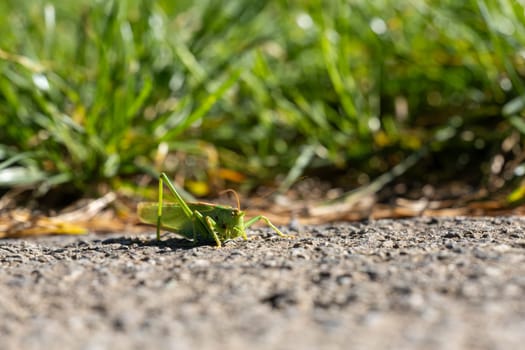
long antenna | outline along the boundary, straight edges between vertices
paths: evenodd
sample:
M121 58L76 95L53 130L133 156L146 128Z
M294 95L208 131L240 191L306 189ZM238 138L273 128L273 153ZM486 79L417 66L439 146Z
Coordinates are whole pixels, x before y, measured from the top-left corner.
M219 195L221 195L225 193L230 192L234 195L237 201L237 209L240 210L240 200L239 196L235 190L231 189L227 189L220 192L219 191Z

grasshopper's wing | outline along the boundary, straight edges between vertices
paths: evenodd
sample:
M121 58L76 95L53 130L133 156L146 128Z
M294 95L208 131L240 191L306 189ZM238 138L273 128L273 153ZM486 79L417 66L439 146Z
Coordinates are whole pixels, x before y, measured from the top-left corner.
M182 208L178 204L170 203L164 203L162 209L163 212L161 220L161 226L163 229L178 233L188 238L193 238L193 225L191 219L188 219ZM143 223L154 225L157 225L158 215L158 202L142 202L138 204L137 210L139 218Z

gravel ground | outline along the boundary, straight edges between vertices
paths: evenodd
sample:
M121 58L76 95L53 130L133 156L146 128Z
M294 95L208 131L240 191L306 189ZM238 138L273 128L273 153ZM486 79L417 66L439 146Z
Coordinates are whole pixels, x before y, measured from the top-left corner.
M8 239L0 241L0 349L144 349L354 349L518 349L525 341L525 218L495 218L469 218L385 220L304 227L291 239L282 239L263 229L251 231L251 240L227 242L221 249L206 246L191 248L172 238L157 244L153 234L137 236L123 234L50 237L27 240Z

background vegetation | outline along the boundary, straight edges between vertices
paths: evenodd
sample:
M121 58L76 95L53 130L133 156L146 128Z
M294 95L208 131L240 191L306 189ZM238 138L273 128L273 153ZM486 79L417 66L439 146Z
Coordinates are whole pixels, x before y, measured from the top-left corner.
M163 170L176 175L177 182L199 196L228 186L249 189L262 184L275 183L284 190L303 175L326 177L346 189L365 184L423 148L428 151L410 175L421 182L444 181L460 177L495 190L508 185L517 190L524 172L523 149L525 94L525 4L522 0L410 1L378 0L276 1L149 1L134 0L25 1L3 0L0 4L0 184L5 189L22 186L35 189L40 196L55 188L80 195L104 190L100 183L122 188L125 183L136 183L139 174L154 175Z

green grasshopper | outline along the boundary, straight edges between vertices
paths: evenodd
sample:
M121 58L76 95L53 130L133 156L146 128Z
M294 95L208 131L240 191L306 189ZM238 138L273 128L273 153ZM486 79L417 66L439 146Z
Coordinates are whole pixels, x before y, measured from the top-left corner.
M201 202L193 203L187 203L179 194L165 173L161 173L159 180L159 190L158 203L150 202L142 202L138 204L138 215L141 221L147 224L156 225L157 240L160 240L160 230L163 229L175 232L193 241L195 245L206 244L215 244L218 248L227 240L239 237L247 240L246 229L261 219L281 237L289 237L283 233L264 216L258 215L244 223L245 213L238 208ZM176 199L176 203L163 203L163 194L164 182Z

